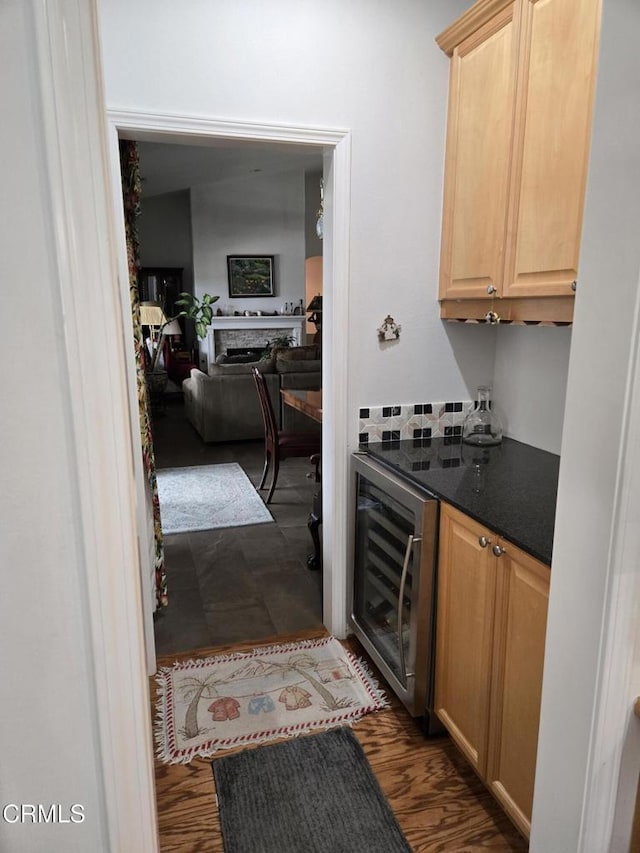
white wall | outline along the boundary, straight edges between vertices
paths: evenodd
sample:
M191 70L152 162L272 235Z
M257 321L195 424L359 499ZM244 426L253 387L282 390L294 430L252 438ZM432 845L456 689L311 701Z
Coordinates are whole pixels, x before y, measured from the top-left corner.
M304 299L305 262L304 201L304 174L301 170L275 173L261 173L191 187L191 217L192 221L195 292L198 297L206 292L220 297L218 305L224 313L248 310L281 311L284 304ZM227 255L252 255L274 255L275 281L275 297L231 299L228 288Z
M55 262L52 207L47 184L39 94L28 3L8 0L0 7L0 48L6 73L0 75L0 91L6 132L0 135L0 165L4 200L0 208L0 243L3 268L3 310L6 321L0 344L7 378L0 410L2 440L0 447L3 486L0 492L0 564L5 582L0 604L3 643L1 655L0 804L61 804L65 818L72 803L85 805L85 822L56 825L0 822L0 849L17 853L56 848L71 851L104 850L106 846L103 793L99 777L96 708L87 622L87 599L74 442L70 422L70 383L65 361L61 289ZM35 355L26 352L26 339L38 341Z
M434 44L434 37L469 5L465 0L401 0L392 4L382 0L328 0L320 5L309 0L245 0L241 3L196 0L178 7L168 0L113 0L100 4L107 103L110 108L309 126L349 128L352 166L349 305L349 410L354 413L354 441L358 405L464 398L475 395L476 385L493 377L494 336L491 329L446 327L438 317L437 291L448 70L448 59ZM389 312L403 328L398 345L381 349L375 331Z
M493 388L493 397L504 418L506 435L516 439L556 454L560 453L572 327L515 326L507 325L496 328L496 355Z

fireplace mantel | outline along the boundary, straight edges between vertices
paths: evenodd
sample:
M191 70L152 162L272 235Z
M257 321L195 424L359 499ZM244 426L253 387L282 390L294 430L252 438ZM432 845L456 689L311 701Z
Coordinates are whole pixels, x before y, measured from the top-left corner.
M290 335L295 339L296 346L302 342L304 325L306 320L305 315L278 315L274 316L254 315L250 316L242 315L240 316L214 316L207 330L207 356L209 364L213 364L219 352L217 352L215 331L242 331L253 330L257 332L277 331L282 332L288 330Z

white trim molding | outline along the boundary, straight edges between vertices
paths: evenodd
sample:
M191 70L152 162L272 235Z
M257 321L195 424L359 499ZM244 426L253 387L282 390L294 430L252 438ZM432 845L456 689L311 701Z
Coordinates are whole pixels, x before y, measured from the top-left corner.
M177 114L160 114L112 108L107 113L110 123L117 128L121 137L143 141L168 142L186 138L194 139L221 138L332 147L337 145L350 135L347 129L290 126L281 124L270 124Z
M350 200L351 170L351 138L347 134L324 159L324 226L323 251L325 258L323 269L323 523L324 624L334 635L343 638L347 636L350 598L347 587L350 574L348 567L350 556L350 520L353 516L349 484L351 423L348 413L349 270Z
M136 370L126 369L126 376L129 405L129 424L132 445L136 498L136 524L139 556L145 650L148 676L156 671L153 614L156 608L155 593L155 535L151 489L145 470L141 446L140 419ZM119 294L123 317L122 342L126 365L134 365L135 353L131 315L131 299L129 289L128 255L118 247L126 246L124 211L122 203L122 187L119 157L119 142L117 132L109 128L108 139L110 158L110 171L118 269Z
M117 282L113 201L109 189L107 145L99 61L100 51L95 0L31 0L30 7L34 30L34 62L41 94L46 186L54 232L51 250L57 270L63 317L64 348L72 396L68 401L75 452L80 544L85 570L79 580L85 598L86 620L94 700L93 716L100 759L99 772L104 804L102 849L152 852L158 848L148 681L145 664L131 441L124 349L113 342L123 335L123 315ZM109 323L96 323L96 317L109 317Z

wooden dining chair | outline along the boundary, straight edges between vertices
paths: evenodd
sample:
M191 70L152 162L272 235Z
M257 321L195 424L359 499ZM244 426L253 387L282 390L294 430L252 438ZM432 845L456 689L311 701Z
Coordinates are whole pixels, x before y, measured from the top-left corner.
M321 448L321 437L318 433L290 432L279 430L277 424L265 380L263 375L255 366L252 371L258 394L264 423L265 451L265 459L263 473L258 489L262 490L265 486L270 467L272 466L272 480L266 500L267 504L271 501L278 477L280 461L291 457L316 456L319 461ZM318 475L318 461L316 461L316 478Z

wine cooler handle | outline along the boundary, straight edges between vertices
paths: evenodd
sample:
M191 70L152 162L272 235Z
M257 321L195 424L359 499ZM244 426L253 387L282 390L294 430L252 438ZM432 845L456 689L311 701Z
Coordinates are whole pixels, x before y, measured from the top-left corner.
M403 603L405 586L413 545L417 543L421 542L421 537L415 537L411 533L408 537L404 559L398 597L397 625L399 656L399 661L403 683L406 683L407 677L414 674L406 672L406 665L404 652L403 633Z

